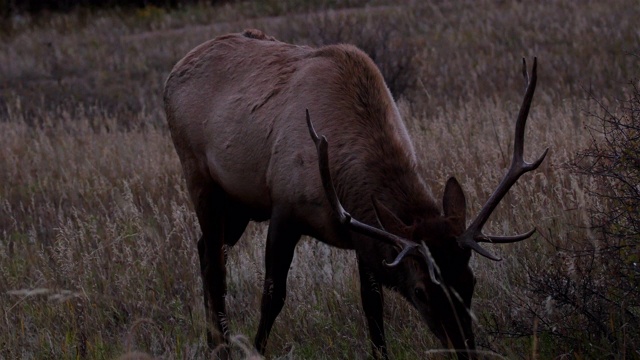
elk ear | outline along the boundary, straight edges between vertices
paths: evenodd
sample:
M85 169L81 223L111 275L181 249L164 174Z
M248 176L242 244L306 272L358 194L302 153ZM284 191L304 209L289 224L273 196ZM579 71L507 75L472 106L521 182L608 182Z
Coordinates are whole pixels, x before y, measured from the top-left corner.
M407 237L411 234L411 227L407 225L401 220L390 210L387 207L374 197L372 195L372 201L376 216L377 219L382 229L398 236Z
M466 224L466 202L464 192L455 177L452 177L448 179L445 187L443 199L443 208L445 217L452 218L454 227L462 233L464 231Z

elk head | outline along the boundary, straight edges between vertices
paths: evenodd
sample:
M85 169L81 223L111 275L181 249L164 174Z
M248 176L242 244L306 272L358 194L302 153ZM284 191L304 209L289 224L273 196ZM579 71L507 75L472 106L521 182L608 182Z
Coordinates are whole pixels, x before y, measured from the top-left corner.
M546 156L548 149L533 163L525 162L523 158L524 132L537 81L537 62L535 58L530 80L523 60L523 73L528 86L516 122L514 148L511 166L500 183L470 225L466 227L466 201L462 188L453 176L447 181L443 198L443 214L439 216L416 217L412 223L406 224L381 203L373 197L372 201L380 227L375 227L354 219L342 206L335 191L330 172L326 138L316 133L307 110L307 126L317 148L321 178L326 196L339 222L350 230L394 246L399 250L394 262L384 264L391 269L402 268L403 279L398 280L397 289L420 313L425 321L444 346L458 350L461 357L474 357L475 343L472 327L471 301L475 285L475 279L468 263L473 252L495 261L501 260L481 246L482 242L503 244L525 240L534 233L535 229L523 234L512 236L490 236L483 234L482 228L497 205L522 174L537 169Z

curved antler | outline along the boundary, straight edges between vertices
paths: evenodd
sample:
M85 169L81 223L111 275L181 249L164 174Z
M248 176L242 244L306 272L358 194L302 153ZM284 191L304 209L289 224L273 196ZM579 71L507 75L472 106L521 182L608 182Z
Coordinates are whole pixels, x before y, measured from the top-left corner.
M513 158L510 167L497 188L490 197L477 216L462 235L458 236L458 243L461 247L472 249L481 255L493 260L499 261L501 259L492 254L478 244L481 242L504 243L515 242L525 240L535 232L535 228L524 234L512 236L487 236L482 233L482 229L491 214L504 196L524 173L535 170L541 164L548 152L548 147L544 152L537 160L532 163L527 163L523 158L524 135L526 122L528 116L536 86L537 78L537 58L534 58L531 78L529 79L526 68L526 62L523 57L523 74L528 84L516 123Z
M330 173L328 155L328 143L325 136L319 137L315 130L311 121L308 109L306 111L306 118L309 132L316 146L318 154L321 179L328 200L340 223L347 226L354 231L371 237L401 248L400 252L392 263L385 264L390 267L396 267L405 256L419 249L419 244L405 239L385 231L363 223L353 218L342 206L338 198ZM427 258L430 269L433 266Z

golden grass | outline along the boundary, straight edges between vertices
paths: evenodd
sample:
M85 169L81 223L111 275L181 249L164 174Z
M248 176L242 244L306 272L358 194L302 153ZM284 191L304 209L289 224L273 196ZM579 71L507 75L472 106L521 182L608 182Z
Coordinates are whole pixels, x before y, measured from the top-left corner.
M263 18L248 2L213 8L197 7L168 12L159 9L132 14L56 15L43 23L22 25L21 31L4 36L0 46L0 238L0 358L108 358L141 352L164 358L202 358L205 353L203 309L195 243L200 235L164 120L160 97L163 81L174 63L196 44L223 33L256 26L281 39L298 43L350 42L381 52L380 61L395 61L390 49L404 49L400 54L411 59L409 85L398 103L422 157L422 170L437 199L448 176L455 175L466 190L471 215L477 212L508 166L512 129L524 84L520 71L520 58L538 56L540 79L527 132L524 157L532 160L547 146L552 150L540 170L522 178L491 217L487 230L506 235L536 226L539 233L526 243L491 248L506 259L498 263L474 257L472 263L479 280L474 300L479 348L513 358L591 357L601 353L601 345L585 338L580 351L538 330L555 328L558 336L569 338L572 319L550 299L539 299L527 289L528 276L553 265L571 271L570 260L562 264L562 250L587 246L598 241L588 229L590 208L602 205L587 193L589 180L572 174L562 166L589 143L585 112L592 107L584 89L592 89L606 101L619 95L637 67L627 54L640 44L637 26L640 10L634 0L607 1L557 1L540 3L487 1L422 5L416 2L304 13L291 8L271 8ZM287 304L276 322L268 347L269 356L289 358L365 358L369 350L366 325L362 316L354 254L304 239L298 247L290 275ZM230 256L228 308L232 332L253 337L258 323L265 224L251 225ZM406 302L388 291L385 315L391 354L397 359L421 358L439 345ZM545 313L552 323L540 323L533 313ZM631 339L638 343L637 329Z

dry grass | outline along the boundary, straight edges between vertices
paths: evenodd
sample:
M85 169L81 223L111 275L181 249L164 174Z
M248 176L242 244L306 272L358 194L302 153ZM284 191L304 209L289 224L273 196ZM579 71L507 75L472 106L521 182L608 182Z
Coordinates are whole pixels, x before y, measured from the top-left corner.
M520 58L538 56L540 79L527 134L526 155L530 160L548 146L552 153L538 172L526 176L515 186L491 219L489 231L508 234L537 226L539 234L524 244L491 248L506 259L498 263L476 258L471 261L479 280L474 300L479 348L511 358L587 358L605 356L636 359L638 354L620 352L581 334L570 324L579 321L528 290L528 280L543 269L554 266L572 272L565 250L593 245L598 238L588 230L589 208L603 206L587 194L588 180L566 171L563 165L588 144L585 112L593 106L586 98L585 88L614 99L638 67L625 52L636 50L640 40L637 26L640 10L634 0L602 1L552 1L541 3L488 1L423 5L419 2L373 6L324 11L309 7L297 12L293 1L283 7L248 2L213 8L195 7L169 12L153 8L127 15L114 13L57 15L37 23L28 20L0 42L0 243L0 358L106 358L141 355L136 350L164 358L202 358L204 354L204 324L196 245L199 229L188 201L178 162L165 126L160 96L164 79L176 61L196 44L222 33L257 27L285 41L312 44L340 41L356 43L371 53L390 79L400 65L410 76L397 77L400 107L422 157L423 173L438 198L447 176L457 175L467 194L471 214L477 211L508 165L512 129L524 84L520 72ZM267 349L271 356L287 358L364 358L369 351L353 254L304 239L298 247L290 275L288 301L276 323ZM253 336L258 323L265 225L252 225L230 255L228 309L232 332ZM387 291L386 322L391 354L397 359L420 358L439 345L406 302ZM627 339L636 350L640 341L636 330ZM545 314L546 324L533 314Z

